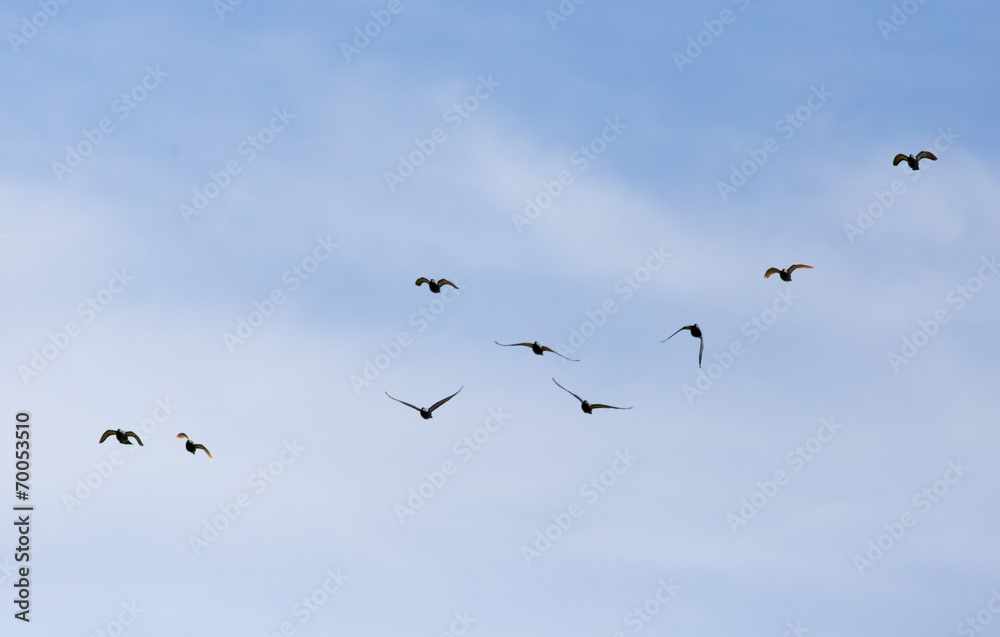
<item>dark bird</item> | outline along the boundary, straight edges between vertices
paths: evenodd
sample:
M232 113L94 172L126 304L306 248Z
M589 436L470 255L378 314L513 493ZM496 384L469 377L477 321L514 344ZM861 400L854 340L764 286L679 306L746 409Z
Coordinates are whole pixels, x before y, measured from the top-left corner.
M134 438L137 443L141 446L144 445L138 436L134 432L130 431L126 432L121 429L113 430L108 429L101 437L99 442L102 443L110 436L114 435L119 443L127 445L131 445L130 436Z
M186 434L180 433L175 436L179 439L185 439L185 449L192 454L195 454L196 450L199 449L203 450L208 457L212 460L212 456L207 448L200 444L196 444L191 441Z
M440 293L442 286L449 285L456 289L458 289L456 285L446 279L435 280L422 277L417 279L415 283L418 287L424 283L427 283L432 293Z
M685 326L679 329L666 339L664 339L661 343L665 342L681 331L686 330L690 330L691 336L697 338L701 341L699 351L699 369L701 366L704 343L702 336L702 332L697 324L694 324L689 326Z
M594 409L604 408L615 409L630 409L633 407L617 407L601 404L593 404L581 398L561 385L553 378L553 382L558 386L575 397L581 402L581 408L584 413L591 414Z
M928 151L922 151L915 156L911 155L897 154L894 158L893 165L896 166L905 161L910 168L915 171L919 169L919 161L923 159L929 159L933 161L937 161L937 157L932 153Z
M464 386L453 394L441 400L434 404L429 408L421 408L395 398L385 392L387 396L394 400L410 407L420 412L421 418L428 419L432 418L432 412L458 394L464 387Z
M794 270L802 268L805 269L812 269L813 266L802 264L794 264L787 269L769 268L765 274L765 280L774 274L778 274L782 281L791 282L791 274Z
M554 353L569 361L579 362L579 359L571 359L548 347L540 345L537 341L533 343L527 343L527 342L511 344L501 344L495 341L497 345L509 347L510 346L523 346L530 347L534 354L541 355L546 351Z

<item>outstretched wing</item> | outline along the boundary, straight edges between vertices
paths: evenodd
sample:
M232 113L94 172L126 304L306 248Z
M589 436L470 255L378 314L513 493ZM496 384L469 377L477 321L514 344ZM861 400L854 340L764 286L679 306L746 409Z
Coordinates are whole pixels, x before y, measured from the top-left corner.
M137 445L143 446L143 444L138 435L133 432L130 431L125 433L126 440L130 437L135 439L135 441L139 444Z
M195 450L200 449L204 451L207 456L211 459L213 459L211 454L206 447L200 444L195 444L194 447Z
M704 340L700 336L699 341L700 339L699 358L699 368L701 368L703 351L704 347Z
M893 165L896 166L903 162L907 161L908 157L907 155L903 154L898 154L894 157L893 161Z
M922 151L916 155L916 160L929 159L935 161L937 160L937 157L932 153L928 151Z
M548 351L560 356L567 360L575 362L579 362L579 359L572 359L567 357L547 346L541 346L542 352Z
M181 439L188 439L188 437L186 434L182 433L178 433L176 436L176 438Z
M567 389L561 385L553 378L552 379L554 383L565 391L569 393L579 400L582 403L586 402L585 401L574 393Z
M107 438L116 434L116 430L110 430L110 429L103 433L103 434L100 439L99 443L103 443Z
M767 279L771 276L775 274L779 274L780 273L780 269L774 267L771 267L766 271L765 275L765 279Z
M440 286L449 285L453 287L453 288L458 289L456 285L448 280L446 279L442 279L438 280L438 282L439 288Z
M632 407L618 407L601 404L591 404L592 409L604 408L615 409L620 409L622 410L627 409L632 409Z
M428 411L432 412L436 409L442 405L447 402L461 391L464 387L463 385L460 389L453 394L439 401L430 407Z
M415 286L419 286L425 283L429 284L430 280L424 277L423 277L416 279Z
M676 331L665 339L660 342L665 342L681 331L692 329L690 328L694 326L684 326Z
M386 392L385 392L387 396L394 400L412 408L418 411L422 411L421 410L420 408L413 405L404 401L402 401L393 397Z
M790 275L794 270L799 269L813 269L813 266L802 264L794 264L787 269Z
M502 346L523 346L532 347L533 343L526 343L504 344L499 344L501 343L495 341L496 344Z

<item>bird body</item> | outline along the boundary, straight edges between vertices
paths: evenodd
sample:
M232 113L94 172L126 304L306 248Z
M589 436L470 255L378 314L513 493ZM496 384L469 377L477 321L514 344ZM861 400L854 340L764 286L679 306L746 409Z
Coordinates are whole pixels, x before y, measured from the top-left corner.
M593 404L581 398L561 385L553 378L553 382L562 389L576 398L580 401L582 411L587 414L592 414L593 410L602 408L626 410L627 409L632 409L632 407L617 407L601 404Z
M497 345L508 347L515 346L525 346L531 348L532 352L537 355L543 355L546 351L551 352L568 360L575 362L579 362L579 359L571 359L548 347L540 345L537 341L530 343L525 342L521 343L507 344L501 344L495 341Z
M782 281L791 282L791 273L796 269L812 269L813 266L802 264L794 264L787 269L769 268L765 274L765 280L774 274L778 274Z
M130 445L132 444L128 437L133 437L140 446L144 445L138 436L134 432L130 431L126 432L121 429L113 430L108 429L101 437L99 442L102 443L109 437L113 435L120 444Z
M893 165L896 166L905 161L910 168L915 171L919 169L919 161L925 158L936 162L937 158L933 153L927 151L922 151L915 156L913 155L897 154L894 158Z
M699 368L701 367L704 344L702 332L697 324L692 324L694 325L685 326L679 329L661 342L661 343L665 342L681 331L685 330L689 330L692 337L698 338L700 341L699 356Z
M212 460L212 456L207 448L200 444L196 444L191 441L186 434L180 433L175 436L179 439L185 439L185 449L193 455L195 454L196 450L200 449L204 451L207 456Z
M429 408L421 408L401 400L395 398L385 392L387 396L394 400L412 408L420 412L421 417L426 420L432 418L432 412L458 394L465 387L463 386L453 394L441 400L434 404Z
M435 280L422 277L416 280L415 284L418 286L422 285L423 283L427 283L432 293L440 293L442 286L449 285L454 288L458 289L456 285L446 279Z

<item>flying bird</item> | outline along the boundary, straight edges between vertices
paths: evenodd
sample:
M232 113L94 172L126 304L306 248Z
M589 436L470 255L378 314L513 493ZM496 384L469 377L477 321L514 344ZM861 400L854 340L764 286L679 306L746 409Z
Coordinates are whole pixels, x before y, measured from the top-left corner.
M893 165L896 166L905 161L910 168L915 171L919 169L919 161L923 159L929 159L936 162L937 158L933 153L926 151L922 151L915 156L913 155L897 154L894 158Z
M186 434L180 433L175 436L179 439L185 439L185 449L192 454L195 454L196 450L199 449L203 450L208 457L212 460L212 456L207 448L200 444L196 444L191 441Z
M131 445L132 444L128 437L133 437L138 444L138 445L143 446L143 444L139 437L134 432L130 431L126 432L121 429L113 430L108 429L101 437L99 442L102 443L110 436L114 435L119 443L127 445Z
M456 285L446 279L435 280L422 277L417 279L415 283L418 287L424 283L427 283L432 293L440 293L442 286L449 285L456 289L458 289Z
M495 341L497 345L508 347L513 346L523 346L530 347L534 354L539 355L543 355L544 352L548 351L560 356L567 360L578 362L580 361L577 359L571 359L548 347L540 345L536 340L534 343L527 343L527 342L511 344L501 344Z
M812 269L813 266L802 264L794 264L786 270L772 267L767 270L765 274L765 280L774 274L778 274L782 281L791 282L791 274L794 270L802 268L803 269Z
M553 382L562 389L576 398L581 402L581 408L584 413L591 414L594 409L604 408L615 409L630 409L633 407L618 407L601 404L593 404L581 398L577 395L561 385L552 377Z
M689 330L692 337L698 338L701 341L699 351L699 368L701 367L704 344L701 330L697 324L694 324L689 326L685 326L679 329L666 339L664 339L661 343L665 342L681 331L685 330Z
M432 418L432 412L458 394L464 387L464 386L453 394L441 400L434 404L429 408L421 408L395 398L385 392L387 396L394 400L410 407L420 412L421 417L424 419L428 419Z

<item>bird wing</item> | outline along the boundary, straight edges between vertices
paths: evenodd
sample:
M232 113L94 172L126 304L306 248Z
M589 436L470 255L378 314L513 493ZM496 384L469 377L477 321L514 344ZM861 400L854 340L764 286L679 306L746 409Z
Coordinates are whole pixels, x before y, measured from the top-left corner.
M907 155L903 154L898 154L894 157L893 161L893 165L896 166L902 162L907 161L908 157Z
M188 439L188 437L186 434L182 433L178 433L176 436L176 438L181 439Z
M632 409L632 407L618 407L601 404L591 404L592 409L604 408L617 409Z
M699 355L699 368L701 367L704 344L703 338L699 338L700 342Z
M691 326L686 326L679 329L665 339L660 342L665 342L681 331L685 330L686 329L690 329Z
M790 275L794 270L799 269L813 269L813 266L802 264L794 264L787 269Z
M430 280L424 277L423 277L416 279L415 285L419 286L425 283L430 283Z
M499 344L501 343L495 341L496 344L502 346L525 346L530 347L534 344L532 343L526 343L504 344Z
M560 356L567 360L575 362L579 362L579 359L571 359L552 349L547 346L541 346L542 352L548 351Z
M937 157L932 153L928 151L922 151L916 155L916 160L928 159L936 161Z
M130 431L125 433L126 440L130 437L134 438L137 443L141 446L143 446L143 444L138 435L133 432Z
M404 401L402 401L393 397L386 392L385 392L387 396L394 400L412 408L418 411L422 411L421 410L420 408L413 405Z
M463 385L460 389L453 394L439 401L430 407L428 411L432 412L439 407L447 402L461 391L464 387Z
M437 281L439 286L449 285L456 289L458 289L456 285L446 279L441 279Z
M567 389L561 385L553 378L553 382L558 386L575 397L582 403L586 402L585 401L574 393Z
M766 272L765 275L765 279L766 279L775 274L779 274L780 273L780 269L774 267L770 267Z
M194 447L195 450L200 449L204 451L207 456L211 459L213 459L211 454L205 446L201 444L195 444Z
M110 429L103 433L103 434L100 439L99 443L103 443L107 438L116 434L116 430L110 430Z

